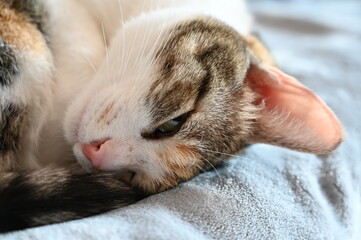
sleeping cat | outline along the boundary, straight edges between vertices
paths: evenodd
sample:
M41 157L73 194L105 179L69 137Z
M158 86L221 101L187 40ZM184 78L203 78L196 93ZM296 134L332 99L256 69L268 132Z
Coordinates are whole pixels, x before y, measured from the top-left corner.
M166 190L224 161L250 144L259 142L272 144L296 150L318 154L328 153L337 147L343 138L342 127L334 114L315 94L295 79L279 70L265 47L252 33L252 22L241 0L76 0L0 0L0 229L3 232L85 217L130 204L150 194Z

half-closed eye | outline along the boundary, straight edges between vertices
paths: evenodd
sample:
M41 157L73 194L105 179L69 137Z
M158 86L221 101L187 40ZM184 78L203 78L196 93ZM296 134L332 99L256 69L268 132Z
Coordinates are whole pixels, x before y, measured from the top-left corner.
M156 139L173 136L175 134L180 130L182 126L186 121L189 115L189 112L187 112L172 119L166 122L165 122L159 126L151 133L145 133L141 135L145 138L153 139Z

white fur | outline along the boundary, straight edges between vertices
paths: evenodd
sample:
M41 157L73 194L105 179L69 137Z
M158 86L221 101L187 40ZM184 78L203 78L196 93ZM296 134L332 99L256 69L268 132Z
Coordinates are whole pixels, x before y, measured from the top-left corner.
M159 179L166 173L154 152L159 143L148 141L140 137L140 132L151 128L150 124L149 109L145 109L144 101L147 91L154 80L154 55L169 35L169 29L179 20L202 14L212 16L228 24L243 34L250 34L251 22L242 1L236 0L221 1L217 0L90 0L75 1L71 0L46 0L50 10L51 44L55 61L55 84L53 94L53 109L42 131L38 148L39 163L43 165L51 163L62 164L74 160L73 151L76 158L85 168L89 168L89 161L81 152L81 144L109 137L118 143L117 147L113 154L113 159L105 168L110 169L119 169L126 165L131 165L148 172L149 176L154 179ZM119 113L110 125L99 125L96 121L105 107L112 103ZM129 154L128 147L135 149Z

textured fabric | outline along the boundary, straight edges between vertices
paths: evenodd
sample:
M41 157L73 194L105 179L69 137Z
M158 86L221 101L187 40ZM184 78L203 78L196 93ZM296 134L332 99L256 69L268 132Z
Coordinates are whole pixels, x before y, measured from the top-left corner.
M295 76L321 96L340 118L344 125L347 138L333 154L319 156L296 152L268 145L258 144L246 149L245 153L220 167L215 171L207 172L169 191L150 197L131 206L90 218L59 224L31 229L0 236L2 240L19 239L88 239L276 239L361 239L361 82L361 3L345 1L323 1L306 4L299 2L262 2L254 1L249 4L256 15L258 32L270 48L280 66L285 72Z

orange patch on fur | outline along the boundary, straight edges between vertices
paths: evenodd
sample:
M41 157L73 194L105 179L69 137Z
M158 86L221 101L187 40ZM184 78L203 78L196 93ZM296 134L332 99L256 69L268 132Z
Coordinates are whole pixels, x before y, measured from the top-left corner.
M193 148L183 144L178 144L173 148L166 150L160 150L156 151L162 164L166 174L162 179L160 183L154 185L158 185L156 191L158 192L163 191L169 188L174 186L181 181L184 181L189 179L196 175L200 170L198 166L202 165L201 159L198 155Z
M160 149L156 150L156 154L158 155L159 159L159 164L162 166L164 174L161 178L153 179L146 174L141 174L136 180L132 182L133 186L142 188L145 191L149 193L156 193L164 191L177 185L179 182L187 180L193 177L198 174L203 166L203 162L200 157L193 148L183 144L179 144L175 143L175 144L167 149Z
M248 44L248 45L259 58L263 61L271 66L275 66L277 65L274 59L271 55L269 51L265 45L257 38L253 36L244 36L243 38L245 39Z
M166 190L176 185L178 183L174 180L176 179L169 179L158 181L155 180L149 177L148 175L144 174L131 183L135 187L142 188L145 192L150 193L158 193Z
M110 124L113 119L114 118L109 118L109 115L114 106L114 103L109 104L105 109L104 109L100 115L101 116L97 119L97 123L99 123L103 122L108 125Z
M26 16L11 9L4 3L0 1L0 37L8 44L14 48L14 50L23 51L29 51L37 53L42 56L46 54L48 50L45 42L41 34L34 25L31 24Z

